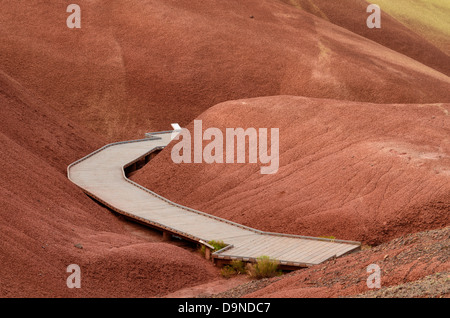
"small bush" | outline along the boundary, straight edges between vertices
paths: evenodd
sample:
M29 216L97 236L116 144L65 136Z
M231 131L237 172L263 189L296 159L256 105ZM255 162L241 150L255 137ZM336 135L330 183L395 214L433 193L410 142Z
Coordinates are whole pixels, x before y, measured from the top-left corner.
M267 256L260 256L255 264L247 264L247 271L250 277L258 279L264 278L268 278L277 276L281 274L281 271L278 270L278 265L277 261Z
M214 251L216 251L220 250L228 245L226 244L222 241L218 241L212 240L207 243L214 247Z
M236 270L231 266L229 265L225 265L221 270L221 275L225 278L229 278L237 274Z
M240 260L234 260L228 265L224 266L221 270L221 275L226 278L229 278L236 275L241 274L246 274L246 272L245 263Z
M361 250L368 250L372 249L372 246L366 244L362 244L364 245L361 245Z
M333 240L333 242L336 238L337 237L331 236L321 236L318 238L323 238Z
M246 272L245 263L243 261L239 260L233 260L231 263L231 267L239 274L246 274Z
M212 252L218 251L219 250L227 246L223 241L218 241L212 240L207 243L212 246L213 246L214 250ZM205 252L206 248L203 244L200 248L200 253L204 256L205 256Z

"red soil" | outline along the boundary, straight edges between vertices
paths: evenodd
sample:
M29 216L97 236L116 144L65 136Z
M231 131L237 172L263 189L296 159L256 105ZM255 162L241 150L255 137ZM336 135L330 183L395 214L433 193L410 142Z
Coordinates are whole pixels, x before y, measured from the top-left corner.
M3 122L0 128L1 164L0 195L0 297L145 297L162 295L183 288L207 282L218 275L217 270L204 260L182 248L142 238L131 233L117 217L91 200L67 179L65 169L69 163L106 143L101 136L86 132L74 123L60 115L55 115L51 108L36 99L19 84L2 73L0 77L0 114ZM81 268L82 289L69 289L66 285L66 267L71 264L78 264ZM75 244L81 244L83 249L76 248Z
M290 277L286 277L256 292L248 294L244 297L276 297L287 298L291 297L314 298L352 296L378 289L368 289L367 280L371 273L367 273L367 265L374 264L379 265L381 272L380 282L382 288L393 286L415 281L436 273L443 273L448 276L448 272L450 268L450 260L448 251L450 240L450 226L441 230L432 231L414 234L401 238L375 248L348 255L304 270L300 270ZM426 286L420 291L421 297L426 297L432 288Z
M198 117L203 121L203 128L216 127L225 132L225 127L263 127L280 129L280 168L275 175L261 175L258 164L176 164L171 161L171 145L132 178L140 184L174 201L227 219L263 230L315 236L334 236L341 239L356 240L371 244L378 244L407 233L450 225L450 139L449 104L417 105L385 105L283 96L225 102L215 106Z
M379 29L369 29L365 22L370 13L365 13L369 3L363 0L342 0L338 1L318 0L281 0L284 2L302 9L319 17L378 43L386 47L412 58L445 74L450 75L449 51L444 52L432 43L392 17L384 11L382 11L382 27Z
M76 1L82 7L82 29L70 30L65 25L67 3L31 0L3 4L0 16L0 115L1 177L0 184L0 297L129 297L158 296L209 282L217 278L217 269L197 255L180 248L140 234L86 196L66 178L66 168L68 164L111 141L142 137L144 132L168 129L171 121L186 125L212 105L234 99L284 94L378 103L428 103L449 102L448 59L422 39L387 18L381 36L373 36L349 25L343 9L327 15L330 22L277 0L181 1L166 0L144 1ZM448 223L448 121L443 112L449 104L414 106L379 105L284 97L218 105L202 116L206 124L218 127L243 126L281 127L282 133L282 167L277 175L263 177L255 172L258 167L171 166L167 150L150 167L162 169L164 179L148 169L137 177L144 183L179 202L264 229L314 235L331 235L377 242L418 229L439 227ZM74 262L82 268L82 289L70 291L66 286L66 267ZM299 136L305 136L306 143L299 142Z
M167 0L145 1L77 1L82 9L82 29L74 30L66 28L66 4L56 1L40 1L33 0L2 7L0 68L54 108L86 127L106 135L109 140L134 138L148 131L165 130L172 121L185 125L210 106L232 99L278 95L292 95L383 103L409 103L450 102L448 92L450 81L448 77L414 60L320 18L280 1L270 0L237 0L206 2L199 0L181 1ZM395 49L406 40L419 52L425 51L438 70L449 65L448 60L427 45L425 41L412 35L402 40L406 31L388 19L382 30L391 30L389 41ZM364 25L367 14L363 10L360 22ZM413 57L425 55L412 52Z

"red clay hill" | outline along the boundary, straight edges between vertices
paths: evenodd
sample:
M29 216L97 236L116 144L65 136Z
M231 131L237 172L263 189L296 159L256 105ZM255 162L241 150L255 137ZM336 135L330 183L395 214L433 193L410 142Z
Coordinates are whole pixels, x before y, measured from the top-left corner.
M390 18L384 20L383 31L390 35L387 47L365 38L339 26L282 1L273 0L187 1L162 0L150 1L91 1L81 0L76 3L82 8L82 29L70 29L66 27L66 4L59 1L28 1L2 6L0 69L45 101L57 111L92 130L105 135L108 140L135 138L149 130L165 130L172 121L185 125L212 105L229 100L262 96L291 95L380 103L415 103L450 102L448 92L450 81L447 76L421 63L426 57L437 70L448 71L448 58L437 51L421 38L401 27ZM341 20L348 19L364 28L368 14L361 7L361 1L350 2L347 15L344 8L336 12L337 17L329 20L347 27ZM380 31L372 30L362 34L372 39ZM409 43L405 50L401 50L405 41Z
M259 228L296 233L352 238L375 243L416 230L448 225L448 104L449 102L448 52L436 48L423 36L385 14L382 32L364 30L367 14L362 1L348 1L348 10L337 7L323 8L324 1L316 2L325 17L303 3L300 7L277 0L182 1L160 0L76 1L81 8L82 29L66 28L67 4L56 0L43 1L31 0L2 3L0 15L0 115L1 171L0 192L0 297L141 297L158 296L218 279L218 270L194 253L175 244L161 243L157 237L143 234L90 199L66 178L67 165L109 142L143 137L144 132L168 129L171 122L187 125L200 115L206 125L281 128L281 166L277 175L261 176L255 166L202 165L176 166L170 163L167 149L136 177L145 185L179 202ZM82 268L82 289L70 291L66 286L66 267L76 263ZM301 97L266 97L275 95L296 95Z
M262 230L314 236L332 236L342 239L357 240L371 245L381 243L404 234L448 225L450 221L450 104L377 104L286 96L278 96L232 101L214 106L200 116L204 128L217 127L225 133L225 128L279 128L280 167L277 173L270 175L261 174L259 164L174 164L171 158L171 147L165 150L134 177L138 183L178 203ZM186 127L192 131L192 124Z
M419 26L412 23L406 25L399 20L396 15L392 16L390 14L391 10L386 10L384 3L380 4L382 24L381 28L377 29L370 29L362 21L361 15L366 12L368 6L371 2L360 0L342 0L338 1L318 0L282 0L282 1L295 7L300 10L306 11L334 24L342 27L371 40L381 44L386 47L410 57L447 75L450 75L449 51L436 46L434 39L428 39L426 36L421 34ZM415 0L414 5L428 10L433 4L426 0ZM438 37L447 40L439 43L445 47L450 47L450 38L446 37L442 29ZM415 12L420 17L420 12L415 11L405 8L404 12L398 10L406 20L411 12ZM439 19L434 15L434 24ZM404 5L412 4L403 0ZM370 12L365 14L367 18L371 14ZM436 10L444 10L441 8L436 7ZM398 7L402 6L399 0ZM379 3L376 0L371 3ZM408 19L412 20L413 16Z
M90 133L64 116L56 115L52 109L37 99L21 85L3 73L0 73L0 113L2 120L0 127L1 162L0 197L0 297L145 297L162 295L189 286L207 282L218 275L217 270L199 256L179 247L159 242L157 238L141 238L131 233L117 217L91 200L66 178L66 168L69 163L103 145L105 141L101 136ZM78 264L81 269L81 289L69 289L65 283L69 274L65 271L70 264Z

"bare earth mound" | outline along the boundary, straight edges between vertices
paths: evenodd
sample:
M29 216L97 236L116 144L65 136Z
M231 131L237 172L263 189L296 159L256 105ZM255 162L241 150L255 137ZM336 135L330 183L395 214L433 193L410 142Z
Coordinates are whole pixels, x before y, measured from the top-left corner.
M334 297L362 295L359 297L450 297L450 286L448 273L450 266L450 260L448 250L450 246L450 227L442 229L412 234L381 245L377 247L346 256L308 269L299 271L288 277L283 278L260 290L243 296L248 297L303 297ZM371 263L379 266L381 270L381 289L368 289L367 280L371 273L367 273L367 268Z
M216 105L200 116L203 121L203 128L216 127L225 132L225 127L264 127L280 129L280 168L275 175L261 175L258 164L175 164L171 159L171 148L174 142L147 166L132 178L140 184L178 203L263 230L315 236L330 236L376 244L404 234L448 225L450 204L450 121L448 104L420 105L382 105L285 96L233 101ZM192 131L192 124L186 127Z
M0 128L1 161L0 196L0 297L145 297L163 295L181 288L207 282L218 275L215 268L197 255L179 247L137 237L124 228L124 223L86 196L66 178L66 168L69 163L103 145L102 138L94 134L85 132L67 118L55 115L48 106L33 98L31 94L12 79L0 73L0 114L3 122ZM69 289L65 283L69 274L66 270L69 264L78 264L81 269L81 289Z
M391 35L389 43L408 34L400 44L387 47L398 49L405 40L414 48L411 58L281 1L237 0L207 2L199 0L181 1L167 0L145 1L91 1L81 0L76 3L82 8L82 28L75 30L66 28L66 5L58 1L41 1L31 0L3 6L1 16L2 47L0 51L0 68L54 108L86 127L106 135L109 141L134 138L150 130L165 130L170 123L175 121L185 125L212 105L234 99L278 95L293 95L381 103L417 103L450 102L448 94L450 79L445 75L413 59L424 55L439 70L449 66L449 59L403 28L386 18L385 30ZM354 16L364 28L367 13L362 11Z
M431 5L429 0L376 1L352 0L329 1L325 0L281 0L295 7L300 10L304 10L313 14L320 18L347 29L359 35L381 44L386 47L412 58L445 74L450 76L450 49L450 39L448 35L448 27L444 28L448 23L448 8L441 2L442 7L437 10L433 5L440 0L433 0ZM381 6L381 28L369 29L364 20L371 14L366 12L368 6L371 1ZM420 30L429 30L424 35ZM437 29L435 25L443 27Z
M366 1L348 0L348 12L322 1L280 0L177 1L173 0L134 1L80 0L82 29L66 28L67 4L57 0L2 2L0 17L0 113L2 120L0 127L0 297L148 297L165 295L217 281L219 270L198 255L177 245L162 243L158 237L143 234L84 195L66 176L67 165L111 141L140 138L148 131L166 130L173 121L185 125L201 114L205 127L254 127L281 128L281 166L277 175L261 176L258 165L175 165L170 163L170 147L135 177L138 182L180 203L263 230L360 240L373 245L413 231L442 227L449 224L449 103L449 69L447 24L439 22L449 9L441 7L438 19L428 19L433 11L423 0L403 15L398 4L390 4L383 18L383 30L366 30ZM82 289L67 289L67 265L81 266ZM290 94L303 97L261 97Z

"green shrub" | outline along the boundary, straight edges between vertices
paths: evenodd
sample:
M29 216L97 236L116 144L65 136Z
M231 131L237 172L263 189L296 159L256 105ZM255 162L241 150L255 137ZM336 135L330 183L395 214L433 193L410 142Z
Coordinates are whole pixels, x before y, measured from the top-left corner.
M208 244L214 247L214 251L216 251L220 250L228 245L223 242L224 241L218 241L212 240L208 242Z
M237 274L236 270L231 266L229 265L225 265L221 270L221 275L225 278L229 278Z
M278 270L278 262L275 260L267 256L262 256L257 259L256 263L252 264L247 264L247 271L250 277L258 279L264 278L268 278L280 275L281 271Z
M323 238L327 239L334 240L337 238L333 236L319 236L319 238Z
M236 275L241 274L246 274L246 269L245 264L243 261L239 260L233 260L229 265L225 265L221 270L221 275L226 278L229 278Z
M211 252L213 252L217 251L227 246L223 241L218 241L212 240L207 243L212 246L215 249ZM204 256L205 256L205 252L206 248L203 244L200 248L200 253Z
M239 274L246 274L246 272L245 263L243 261L239 260L233 260L231 263L231 267Z
M363 244L362 246L361 244L361 250L368 250L372 249L372 246L371 246L367 244Z

